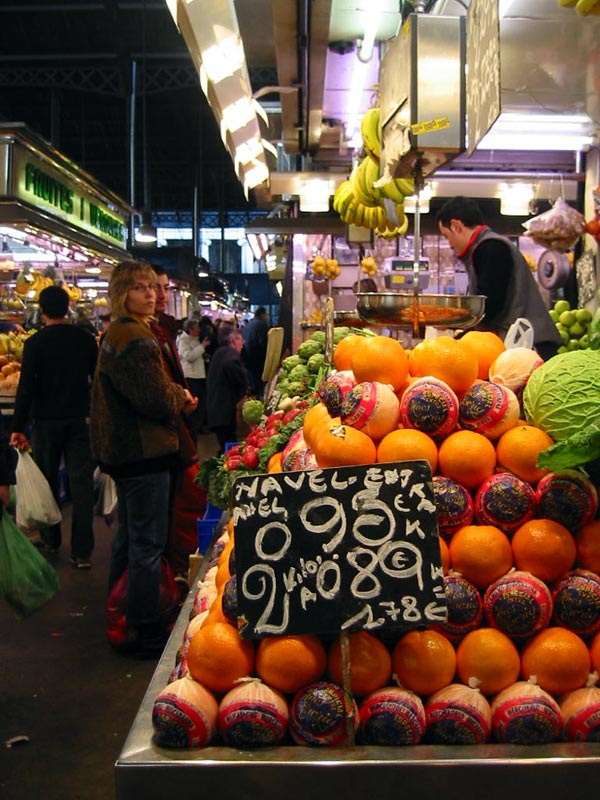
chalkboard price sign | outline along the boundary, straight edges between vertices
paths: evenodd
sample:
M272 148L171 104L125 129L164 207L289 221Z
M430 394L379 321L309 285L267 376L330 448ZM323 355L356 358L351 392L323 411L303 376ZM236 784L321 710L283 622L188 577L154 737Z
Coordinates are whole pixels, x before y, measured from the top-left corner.
M427 461L412 461L239 477L234 483L232 491L239 631L242 637L250 638L297 633L335 634L357 630L411 629L446 620L447 613L431 474Z

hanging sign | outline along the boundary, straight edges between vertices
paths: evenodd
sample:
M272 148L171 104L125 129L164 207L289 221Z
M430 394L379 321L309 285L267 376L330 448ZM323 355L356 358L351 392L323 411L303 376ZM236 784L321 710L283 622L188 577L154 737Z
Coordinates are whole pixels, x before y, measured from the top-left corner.
M239 477L232 487L238 614L238 627L243 638L302 633L338 634L355 630L411 629L445 620L447 613L431 474L427 461L412 461Z

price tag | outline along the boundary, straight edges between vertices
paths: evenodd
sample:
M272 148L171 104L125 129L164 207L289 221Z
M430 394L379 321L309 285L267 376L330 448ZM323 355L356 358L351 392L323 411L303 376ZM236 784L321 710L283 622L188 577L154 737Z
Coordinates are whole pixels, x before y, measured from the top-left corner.
M232 494L237 584L238 624L241 637L250 638L297 633L337 634L356 630L412 629L445 620L447 613L431 473L427 461L412 461L240 477L233 483Z

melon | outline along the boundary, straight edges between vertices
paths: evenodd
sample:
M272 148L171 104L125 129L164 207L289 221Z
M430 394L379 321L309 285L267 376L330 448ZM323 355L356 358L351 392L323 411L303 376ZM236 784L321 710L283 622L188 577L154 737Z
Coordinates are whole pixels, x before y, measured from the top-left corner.
M480 525L494 525L509 535L524 523L533 517L536 510L536 498L535 493L531 485L510 472L501 472L493 475L483 481L477 489L474 500L474 510L476 519Z
M600 630L600 577L593 571L581 569L577 569L568 573L553 586L552 594L554 607L554 622L558 625L562 626L583 637L591 636Z
M155 697L152 713L152 722L155 743L160 746L170 748L182 748L204 746L210 743L217 731L218 705L216 698L210 691L189 676L175 680Z
M519 420L520 412L519 400L511 390L498 384L487 381L481 381L475 383L461 398L459 406L459 423L462 428L480 433L491 440L496 440L507 430L515 426Z
M375 381L358 383L347 392L342 403L340 413L342 424L349 425L365 433L373 439L378 441L397 428L400 417L400 403L397 396L389 385Z
M562 725L561 711L555 699L538 685L524 681L519 681L501 691L494 698L491 706L493 736L497 742L522 745L531 745L546 744L556 741L560 733Z
M354 716L354 730L358 730L359 714L355 700L347 696L340 685L327 681L318 681L308 685L295 694L291 703L289 727L292 737L297 744L315 746L348 744L347 716Z
M483 744L490 738L492 716L489 702L480 691L462 684L455 683L440 689L429 697L425 703L426 727L425 741L434 744L453 744L460 745Z
M317 392L320 399L324 404L332 417L336 417L340 414L343 402L347 393L355 386L357 382L351 370L343 370L330 373L327 377L319 386Z
M519 639L527 637L548 626L552 616L553 605L552 596L548 587L543 581L528 572L515 570L499 578L486 589L483 602L485 615L488 625L501 631L510 637Z
M571 741L578 741L600 742L600 688L593 686L579 688L568 693L561 698L560 706L563 722L562 738Z
M479 591L476 586L460 575L455 573L451 573L443 577L447 608L447 620L443 622L438 622L434 627L447 636L452 642L457 643L469 632L479 627L483 616L483 601Z
M359 740L367 745L396 746L418 744L424 735L426 724L425 712L421 698L413 692L399 687L389 686L377 690L365 697L360 707Z
M221 736L227 745L243 749L278 745L287 733L289 715L287 702L280 692L264 684L257 678L243 679L222 698L218 712L218 725Z
M448 384L441 380L428 375L413 381L402 393L400 404L400 418L403 426L417 429L426 433L435 439L441 439L450 434L456 427L458 421L459 403L457 396Z
M598 510L598 495L595 486L587 476L573 468L546 473L539 481L536 488L537 516L543 518L551 519L561 524L573 532L586 525L594 519Z
M474 516L474 506L473 499L470 493L465 487L448 477L436 475L432 479L434 498L436 508L439 532L443 536L447 538L452 536L460 527L471 524Z

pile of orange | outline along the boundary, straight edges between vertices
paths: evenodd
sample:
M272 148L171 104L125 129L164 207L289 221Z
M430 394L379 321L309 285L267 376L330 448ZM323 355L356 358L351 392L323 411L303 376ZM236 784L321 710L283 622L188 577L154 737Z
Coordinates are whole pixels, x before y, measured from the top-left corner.
M453 641L436 629L364 631L349 633L349 680L352 693L359 699L394 683L424 699L456 681L479 690L490 702L496 694L520 680L533 681L555 697L585 685L593 668L600 672L600 631L586 639L554 622L525 641L514 639L483 621L480 627ZM457 428L439 442L415 428L398 427L378 441L330 416L323 402L316 402L305 415L302 433L321 468L421 460L429 462L432 475L442 475L462 485L474 498L479 486L497 471L509 471L534 487L546 471L537 467L538 456L554 443L544 430L521 420L494 442L479 433ZM222 610L223 591L230 573L229 559L235 533L230 526L228 542L210 576L215 585L206 617L191 637L186 655L189 674L216 694L226 692L239 678L253 675L289 697L312 682L327 679L343 685L341 640L308 634L266 637L256 644L242 639ZM475 517L472 523L459 528L447 541L440 539L440 554L444 573L457 572L484 597L487 587L513 569L528 572L552 587L555 581L576 567L600 573L600 518L573 532L554 520L533 518L508 534L496 526L478 524ZM352 370L356 381L377 381L391 385L399 398L412 379L430 374L449 385L460 398L475 381L486 380L490 365L504 349L503 342L493 334L472 331L457 340L444 336L420 343L409 354L398 341L385 337L347 336L333 351L337 370ZM269 470L282 468L275 461Z

